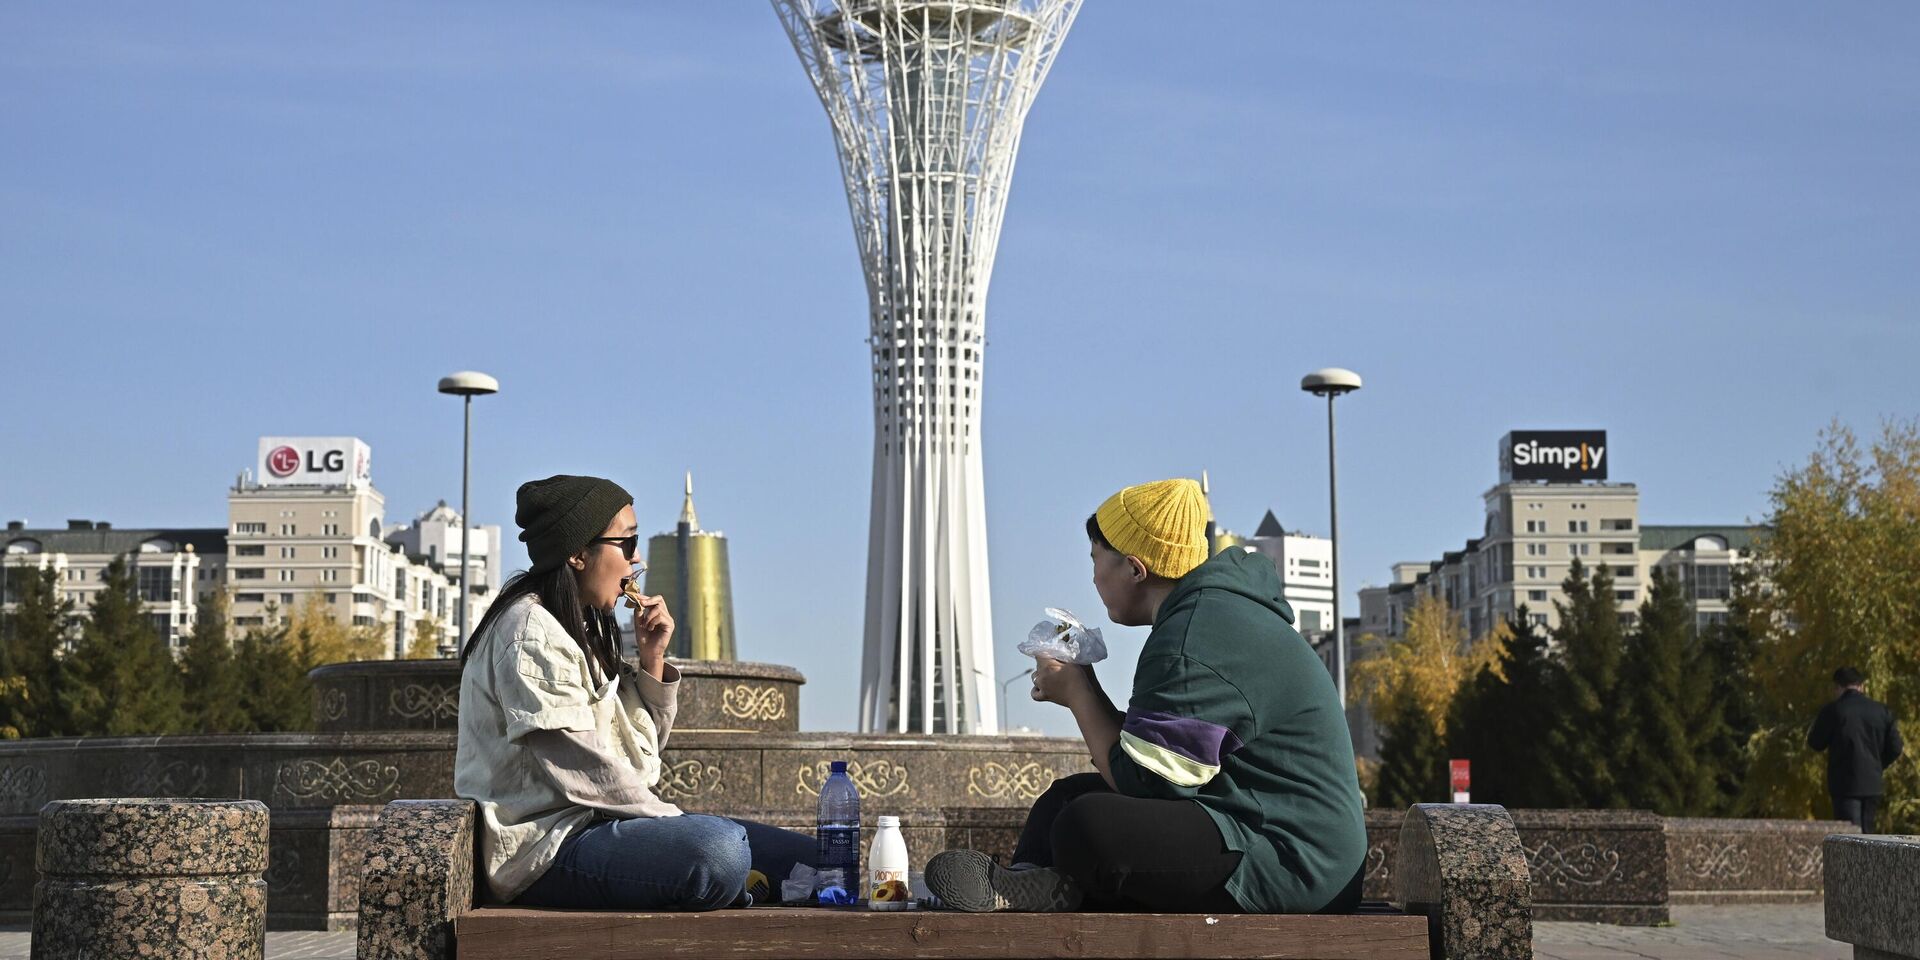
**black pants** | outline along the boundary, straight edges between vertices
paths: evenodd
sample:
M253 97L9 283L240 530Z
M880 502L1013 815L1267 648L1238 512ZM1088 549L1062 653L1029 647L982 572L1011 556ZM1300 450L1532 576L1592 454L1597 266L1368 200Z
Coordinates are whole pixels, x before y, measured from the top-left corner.
M1862 833L1869 834L1875 833L1875 816L1880 796L1851 797L1833 796L1834 819L1850 821L1859 826Z
M1085 773L1059 779L1034 803L1014 853L1014 862L1054 867L1073 877L1086 891L1089 909L1183 912L1238 913L1240 909L1224 887L1243 855L1227 850L1214 822L1197 803L1181 800L1157 800L1126 797L1112 791L1098 773Z

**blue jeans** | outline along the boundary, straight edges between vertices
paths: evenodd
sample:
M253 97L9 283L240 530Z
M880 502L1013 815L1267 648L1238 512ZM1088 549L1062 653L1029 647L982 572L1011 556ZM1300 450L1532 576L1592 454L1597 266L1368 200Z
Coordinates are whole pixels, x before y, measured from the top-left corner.
M774 895L797 862L812 862L816 849L813 837L752 822L689 813L678 817L598 821L573 832L563 843L548 870L514 901L514 905L568 908L707 911L744 903L749 868L767 876Z

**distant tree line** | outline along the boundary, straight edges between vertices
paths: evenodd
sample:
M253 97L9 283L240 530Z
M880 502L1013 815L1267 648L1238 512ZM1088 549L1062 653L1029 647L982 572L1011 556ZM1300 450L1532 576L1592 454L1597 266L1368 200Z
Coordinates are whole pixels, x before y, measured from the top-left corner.
M316 594L298 608L268 618L271 625L229 633L227 600L221 594L199 608L195 624L178 658L152 625L139 599L133 568L118 558L105 569L103 585L83 612L61 595L55 570L28 566L4 568L8 596L16 602L0 631L0 737L132 736L183 733L279 732L311 729L313 693L307 673L320 664L379 657L388 640L378 628L348 628L331 615ZM423 620L409 656L432 656L438 626Z
M1384 724L1380 760L1368 786L1372 804L1389 807L1448 799L1447 760L1471 760L1473 800L1515 807L1638 808L1673 816L1829 817L1822 756L1805 747L1806 730L1832 690L1830 675L1838 665L1855 665L1869 676L1868 693L1888 705L1908 731L1920 720L1920 427L1892 422L1868 450L1844 426L1833 425L1805 465L1780 477L1771 495L1771 510L1750 562L1735 573L1728 620L1699 629L1683 584L1657 569L1632 624L1622 623L1609 570L1572 565L1551 633L1535 629L1525 608L1486 636L1468 641L1456 615L1438 598L1423 598L1411 613L1405 638L1379 657L1355 665L1356 689ZM1888 771L1882 830L1920 831L1920 769L1910 757Z

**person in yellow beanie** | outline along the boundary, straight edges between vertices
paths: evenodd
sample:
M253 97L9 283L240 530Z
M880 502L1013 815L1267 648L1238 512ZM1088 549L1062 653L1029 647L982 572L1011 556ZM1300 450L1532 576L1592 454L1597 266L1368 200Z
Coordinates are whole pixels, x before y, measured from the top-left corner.
M1264 556L1233 548L1210 558L1204 531L1209 508L1196 481L1171 479L1129 487L1111 496L1086 522L1094 584L1114 623L1152 626L1137 666L1129 708L1122 713L1103 693L1090 667L1039 659L1032 698L1070 708L1099 771L1058 779L1032 808L1009 869L973 851L949 851L928 862L926 881L947 906L967 911L1104 909L1167 912L1348 913L1358 905L1366 843L1361 799L1347 724L1333 682L1321 661L1297 631L1274 564Z

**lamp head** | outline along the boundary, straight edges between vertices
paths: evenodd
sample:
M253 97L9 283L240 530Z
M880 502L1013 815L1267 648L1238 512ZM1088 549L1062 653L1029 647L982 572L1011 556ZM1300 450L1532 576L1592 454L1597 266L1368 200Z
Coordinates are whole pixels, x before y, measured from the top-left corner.
M1317 396L1336 396L1352 392L1362 388L1362 379L1358 374L1343 368L1323 368L1306 375L1301 382L1301 389Z
M461 371L439 379L438 392L445 394L470 397L496 393L500 390L498 381L489 375L472 371Z

